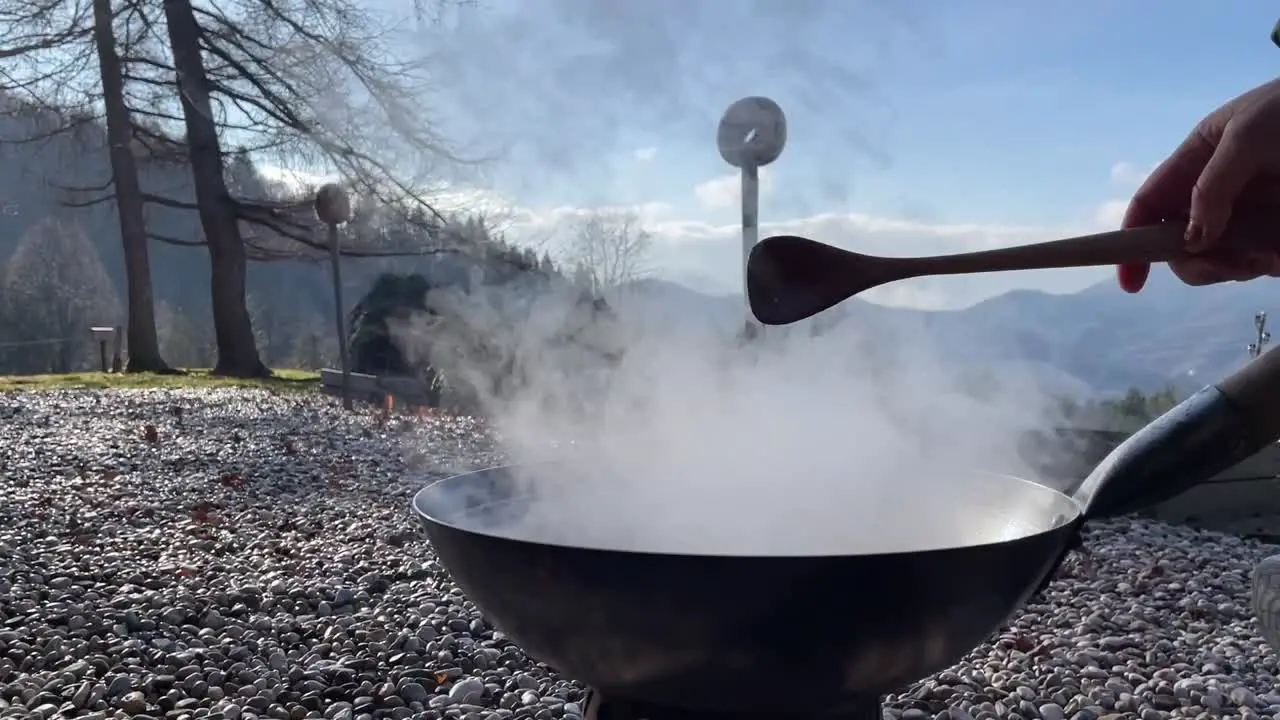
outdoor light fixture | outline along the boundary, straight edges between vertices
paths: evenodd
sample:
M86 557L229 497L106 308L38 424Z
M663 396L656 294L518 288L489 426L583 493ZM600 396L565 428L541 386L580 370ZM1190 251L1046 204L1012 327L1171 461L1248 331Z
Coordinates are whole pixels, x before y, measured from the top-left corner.
M335 307L335 322L342 379L341 394L344 409L349 411L353 408L350 387L350 375L341 282L338 225L350 222L352 211L349 196L341 184L329 183L318 189L314 202L314 208L319 219L327 226L328 232L327 236Z
M779 105L769 98L754 96L737 100L726 110L720 122L717 135L718 148L722 158L730 165L740 170L741 184L742 250L741 256L744 302L746 302L746 267L750 252L758 240L759 169L777 160L785 146L787 133L785 116ZM746 315L745 338L750 340L760 333L749 310Z

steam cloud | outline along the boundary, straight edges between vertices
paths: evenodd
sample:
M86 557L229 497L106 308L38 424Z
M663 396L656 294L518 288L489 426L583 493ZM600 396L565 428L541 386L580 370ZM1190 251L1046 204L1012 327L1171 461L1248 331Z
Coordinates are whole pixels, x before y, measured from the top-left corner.
M819 196L789 198L821 205L846 200L851 188L850 158L857 157L886 162L875 141L892 116L890 90L875 78L890 69L900 48L926 53L933 46L914 36L922 32L909 7L892 0L794 0L742 0L615 2L548 0L536 4L493 0L477 11L460 13L456 22L436 31L421 30L418 46L431 48L431 62L452 122L445 130L449 137L475 136L477 144L504 147L516 166L538 165L538 175L505 179L537 188L552 179L611 172L599 162L612 151L624 153L669 137L706 145L708 158L715 157L714 132L721 113L732 101L747 95L766 95L778 101L793 118L826 118L824 131L796 128L786 162L804 168Z
M959 375L921 332L870 338L848 322L814 338L806 332L770 332L762 344L742 348L731 337L735 330L637 312L625 297L611 298L620 313L616 323L588 323L573 293L549 293L534 301L492 288L467 293L434 291L427 301L437 315L413 319L396 330L399 343L475 390L513 463L535 463L554 457L553 472L530 470L521 479L530 502L518 521L493 532L574 545L666 552L779 555L846 554L915 550L999 539L1043 528L1043 511L1002 483L982 482L978 470L1031 476L1015 449L1018 430L1040 425L1044 408L1033 381L1001 376L1003 391L981 401L961 392ZM807 115L839 119L845 145L875 156L868 117L884 98L872 77L893 52L896 31L914 29L902 3L743 0L616 2L549 0L537 3L497 2L488 16L464 15L437 40L441 78L450 78L457 128L504 141L543 170L527 182L543 184L548 175L601 172L589 161L619 147L621 127L658 136L705 137L709 156L720 112L739 96L763 94L779 100L796 128ZM821 201L841 201L848 192L849 167L825 167L829 154L796 131L784 161L808 164ZM625 350L617 366L601 360L601 348ZM836 46L845 56L823 57L812 48ZM840 43L813 43L817 36L844 38ZM580 331L575 342L564 342L567 327ZM494 385L494 376L514 378L505 388Z
M961 379L915 335L868 339L847 323L817 337L792 331L746 347L701 325L629 312L625 297L616 321L589 323L571 293L545 295L528 307L507 291L490 288L472 294L433 290L427 304L440 315L413 319L398 330L399 343L433 359L446 375L481 389L479 399L512 463L530 464L521 493L534 499L518 522L490 531L563 544L652 551L776 555L847 554L928 549L1017 536L1043 528L1048 507L1028 506L1028 496L1010 492L1011 484L984 480L980 471L1030 476L1015 447L1018 430L1033 427L1044 417L1033 386L1004 377L1005 392L980 401L961 390ZM490 379L496 368L513 369L516 383L497 393ZM626 350L617 365L604 361L600 350ZM566 326L581 331L574 342L563 342Z

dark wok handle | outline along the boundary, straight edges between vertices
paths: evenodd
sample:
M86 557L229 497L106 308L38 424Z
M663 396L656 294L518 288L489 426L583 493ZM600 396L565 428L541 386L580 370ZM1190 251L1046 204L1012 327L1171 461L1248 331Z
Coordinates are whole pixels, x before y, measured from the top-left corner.
M1263 354L1232 375L1217 384L1217 388L1236 406L1247 419L1253 436L1265 443L1273 442L1280 437L1280 354L1270 351Z
M1107 456L1073 493L1084 509L1086 518L1116 516L1148 508L1174 497L1249 458L1280 438L1280 354L1272 349L1216 385L1204 388L1130 437Z

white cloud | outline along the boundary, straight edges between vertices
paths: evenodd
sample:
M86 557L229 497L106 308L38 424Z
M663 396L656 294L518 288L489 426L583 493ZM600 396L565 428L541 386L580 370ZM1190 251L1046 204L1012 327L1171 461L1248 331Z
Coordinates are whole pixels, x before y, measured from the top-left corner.
M1155 167L1142 168L1128 161L1120 161L1113 164L1110 169L1110 180L1112 185L1130 192L1136 190L1146 179ZM1108 200L1099 205L1095 212L1094 221L1101 229L1115 229L1119 227L1122 221L1129 202L1129 197Z
M326 183L337 181L337 176L325 176L298 170L269 165L258 165L257 169L262 178L270 182L276 183L295 190L306 187L317 187Z
M1128 205L1128 200L1113 199L1103 203L1097 208L1094 218L1096 224L1103 229L1116 229L1120 227L1123 217Z
M694 195L700 206L707 210L718 210L739 206L741 201L741 177L739 173L730 173L699 184L694 187ZM759 184L761 195L768 194L772 188L772 176L768 168L760 168L759 173Z
M761 224L761 235L796 234L867 254L890 256L916 256L965 252L1047 240L1088 230L1084 228L1047 228L978 224L944 224L906 221L855 213L830 213ZM698 290L730 293L740 291L741 231L738 225L666 219L650 225L655 237L654 262L668 276L703 279ZM1106 270L1088 269L1029 273L996 273L984 275L913 279L872 290L864 297L885 304L916 307L945 308L962 307L1013 289L1031 287L1053 292L1072 292L1104 278Z
M826 213L761 223L760 235L796 234L863 253L888 256L920 256L982 250L1051 239L1116 227L1127 201L1113 200L1099 208L1094 217L1083 217L1075 227L1016 226L997 223L947 223L876 216L862 213ZM661 202L609 209L635 212L654 238L650 265L655 276L682 282L703 292L736 293L741 291L741 227L731 220L712 222L707 217L723 217L723 210L738 204L739 178L735 173L700 184L694 192L701 205L708 210L701 218L682 216ZM927 278L899 282L870 291L863 297L883 304L938 309L963 307L1014 289L1033 288L1049 292L1074 292L1107 277L1110 268L1079 269ZM435 194L435 201L443 209L472 210L480 206L511 240L554 252L571 229L573 220L593 210L576 206L531 207L489 190L449 190ZM762 192L769 188L767 173L761 177Z
M656 156L658 149L655 147L644 147L634 150L633 155L637 161L646 162L653 160Z
M1024 227L995 224L950 224L902 220L858 213L827 213L760 224L761 237L778 234L796 234L860 252L889 256L913 256L964 252L1053 239L1094 229L1088 221L1075 228ZM681 282L706 293L737 293L741 291L741 227L733 222L716 223L680 216L662 203L632 207L654 237L650 264L656 276ZM963 307L1012 289L1032 287L1051 292L1073 292L1106 277L1106 268L912 279L872 290L864 297L884 304L935 309ZM502 227L510 239L542 246L552 250L569 229L572 220L590 210L571 207L514 209Z
M458 212L478 213L491 218L502 218L512 214L513 208L511 201L495 193L481 189L444 187L426 193L435 209L443 213ZM326 176L303 171L262 164L257 166L257 170L265 180L295 191L305 188L313 188L331 182L337 182L341 179L335 175Z
M1119 161L1112 165L1110 172L1111 183L1121 186L1136 188L1141 185L1150 174L1154 168L1142 169L1127 161Z

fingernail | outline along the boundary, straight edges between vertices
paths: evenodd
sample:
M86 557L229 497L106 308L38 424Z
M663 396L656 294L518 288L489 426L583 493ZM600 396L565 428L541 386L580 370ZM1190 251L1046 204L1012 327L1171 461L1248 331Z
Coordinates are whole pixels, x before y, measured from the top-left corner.
M1196 252L1204 249L1205 239L1203 226L1198 221L1192 220L1188 224L1184 234L1184 240L1185 246L1188 251Z
M1146 277L1147 271L1145 266L1125 265L1121 265L1117 269L1118 282L1123 291L1131 294L1139 292L1143 287Z

